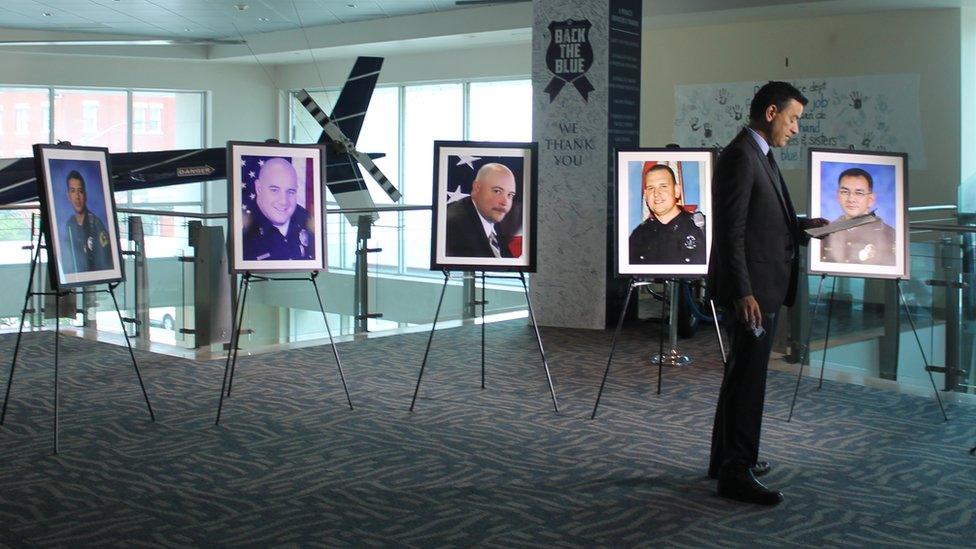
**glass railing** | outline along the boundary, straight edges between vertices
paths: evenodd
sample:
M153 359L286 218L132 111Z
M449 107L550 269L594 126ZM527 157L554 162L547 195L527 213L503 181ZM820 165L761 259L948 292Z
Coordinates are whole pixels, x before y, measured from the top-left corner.
M184 211L166 211L155 209L119 208L119 224L126 278L116 291L128 335L137 347L156 351L204 358L223 354L230 340L232 312L240 278L228 274L226 252L226 215ZM379 208L379 220L369 228L369 238L361 241L359 227L348 220L370 212L330 209L327 218L328 271L316 278L333 337L348 337L426 329L433 320L444 277L423 267L429 262L430 208L423 206L390 206ZM328 333L310 281L275 281L251 284L246 302L240 347L249 352L328 341ZM0 331L18 329L29 272L31 248L37 241L39 217L36 205L1 207L0 212L0 271L11 283L0 299ZM61 326L79 335L121 343L122 325L107 294L86 294L66 298L77 302L78 315L61 320ZM446 327L481 315L481 309L472 303L481 299L481 285L468 274L454 272L448 284L439 320ZM525 315L525 300L520 281L487 279L485 314L496 318ZM28 305L25 329L54 328L54 305L39 297ZM35 278L35 292L48 289L46 257L43 252Z
M976 273L974 239L976 227L957 223L954 206L911 208L910 235L911 279L901 281L846 277L809 276L788 316L788 329L782 331L776 347L793 363L803 361L811 365L808 374L819 378L822 364L825 378L879 385L896 384L899 389L920 394L932 394L934 384L942 392L973 393L976 384L974 354L976 347ZM816 297L823 282L819 307Z

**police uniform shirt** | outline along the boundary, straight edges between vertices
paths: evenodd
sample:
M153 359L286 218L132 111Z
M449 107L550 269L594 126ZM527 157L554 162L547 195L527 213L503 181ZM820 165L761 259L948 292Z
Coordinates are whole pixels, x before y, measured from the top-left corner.
M310 217L305 209L297 205L295 210L290 219L286 235L284 234L261 213L259 208L254 210L251 222L243 237L243 259L248 261L257 260L315 260L314 241L314 232L309 225Z
M61 263L64 273L71 273L106 270L111 269L113 265L111 259L111 248L108 233L103 222L86 208L82 223L78 225L73 214L65 223L65 240Z
M697 216L702 223L704 219L701 213L692 214L681 208L679 214L668 223L663 224L652 214L632 232L629 239L630 264L706 264L704 230L695 223Z
M881 221L858 226L831 234L825 237L822 242L821 260L826 262L874 265L895 265L896 252L895 229ZM847 219L847 216L841 216L835 222Z

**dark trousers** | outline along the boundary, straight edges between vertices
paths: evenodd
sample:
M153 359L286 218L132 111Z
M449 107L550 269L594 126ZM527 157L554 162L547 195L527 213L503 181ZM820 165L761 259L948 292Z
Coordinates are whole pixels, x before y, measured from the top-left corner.
M766 333L759 338L755 337L749 327L735 319L733 312L727 311L727 332L730 338L730 351L726 365L714 421L709 472L716 475L724 470L737 471L746 469L757 463L764 401L768 362L774 337L778 314L763 314L763 327Z

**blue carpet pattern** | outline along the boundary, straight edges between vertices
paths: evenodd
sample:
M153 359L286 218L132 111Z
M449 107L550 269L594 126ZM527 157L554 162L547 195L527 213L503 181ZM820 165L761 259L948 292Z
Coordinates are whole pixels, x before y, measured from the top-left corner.
M695 364L665 371L662 395L655 395L657 369L646 360L657 347L655 325L635 327L623 333L596 421L589 419L609 348L609 332L542 329L562 414L554 414L533 331L520 320L488 325L487 389L480 390L480 326L437 331L415 412L407 412L427 337L417 333L338 345L355 410L348 409L330 349L325 346L240 358L232 397L226 401L220 426L213 425L224 362L197 362L136 352L159 421L150 422L125 348L71 338L61 338L61 454L52 457L53 377L51 332L26 334L5 427L0 430L0 546L245 546L558 547L651 546L703 547L866 546L958 547L976 545L976 460L966 452L976 438L976 409L950 404L951 422L944 423L933 400L827 381L819 392L808 379L792 422L786 423L794 377L771 371L761 456L774 464L766 482L786 492L786 503L770 509L721 500L705 474L712 417L722 374L714 336L705 331L682 345ZM1 375L5 382L15 336L0 336Z

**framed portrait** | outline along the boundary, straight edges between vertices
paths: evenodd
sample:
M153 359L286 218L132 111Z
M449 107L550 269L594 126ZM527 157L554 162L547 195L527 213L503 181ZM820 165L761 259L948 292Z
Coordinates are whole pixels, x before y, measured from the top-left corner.
M306 145L265 143L228 142L228 194L230 267L232 272L318 271L326 268L325 227L326 211L323 202L325 147L317 144Z
M121 281L124 277L108 150L104 148L61 145L36 144L33 148L42 216L42 225L47 245L48 261L52 284L58 289Z
M907 155L899 153L888 153L810 148L809 153L810 179L810 216L826 218L832 223L866 216L871 222L832 233L821 239L811 239L809 246L809 273L875 278L908 279L910 267L908 251L907 200Z
M515 143L435 141L434 154L433 203L431 257L431 270L508 271L534 272L536 265L536 240L537 143Z
M614 213L615 225L614 232L616 272L618 276L697 277L707 274L709 253L712 240L711 206L711 182L715 153L714 149L680 149L642 148L617 151Z

